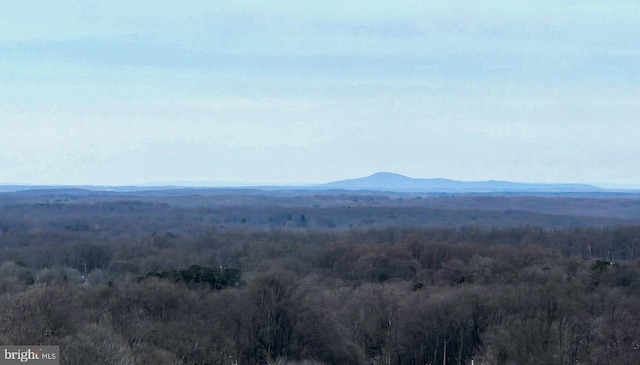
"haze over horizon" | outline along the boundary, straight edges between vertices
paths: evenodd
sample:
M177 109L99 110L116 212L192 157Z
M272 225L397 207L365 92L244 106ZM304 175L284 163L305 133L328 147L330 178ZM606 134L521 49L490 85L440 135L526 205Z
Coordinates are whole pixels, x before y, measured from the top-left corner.
M194 181L177 180L173 181L152 181L140 184L107 185L103 184L40 184L0 183L0 187L14 187L19 190L23 188L56 187L64 188L68 187L85 188L101 190L105 188L169 188L255 188L259 189L266 188L300 189L359 190L371 190L405 192L457 192L502 192L506 191L521 192L556 192L560 193L609 191L630 192L640 190L640 185L628 184L620 184L569 182L547 182L543 183L522 181L488 180L456 180L438 177L413 177L386 171L382 171L365 176L349 177L345 179L310 183L304 182L264 183L259 182L243 181L204 180Z
M502 1L441 3L430 1L273 2L147 1L44 1L4 3L0 28L0 184L87 185L138 185L156 181L233 181L256 184L323 183L389 171L417 178L443 178L465 181L498 181L640 186L640 126L640 50L636 38L640 31L640 3L583 1Z

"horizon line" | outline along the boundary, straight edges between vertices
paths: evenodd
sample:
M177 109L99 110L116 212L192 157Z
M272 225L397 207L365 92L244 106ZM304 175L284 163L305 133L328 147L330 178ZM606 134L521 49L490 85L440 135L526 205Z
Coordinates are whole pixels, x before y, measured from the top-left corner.
M640 189L640 184L626 183L598 182L550 182L518 181L497 179L479 180L463 180L439 177L432 177L428 178L420 177L414 177L394 172L382 171L378 171L366 176L341 179L325 182L314 183L308 182L285 182L279 183L214 180L187 180L165 181L149 181L141 183L120 183L113 184L91 183L34 183L24 182L20 183L12 182L0 182L0 186L5 187L11 186L24 187L79 188L83 187L102 188L106 189L111 188L124 188L129 187L134 188L160 188L164 187L171 188L228 188L291 187L301 188L308 187L319 187L330 184L349 181L371 178L377 175L386 175L395 176L405 178L412 180L445 180L453 182L468 183L502 183L544 185L584 185L607 190L623 190L625 189L636 190Z

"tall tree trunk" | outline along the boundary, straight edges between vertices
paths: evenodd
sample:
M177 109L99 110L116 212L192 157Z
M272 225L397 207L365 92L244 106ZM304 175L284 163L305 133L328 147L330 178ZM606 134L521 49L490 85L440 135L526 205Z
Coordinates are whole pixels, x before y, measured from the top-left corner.
M443 365L446 365L447 351L447 347L448 339L446 339L444 340L443 355Z
M464 326L461 326L460 329L460 342L458 356L458 365L463 365L462 362L464 360L462 360L464 344Z

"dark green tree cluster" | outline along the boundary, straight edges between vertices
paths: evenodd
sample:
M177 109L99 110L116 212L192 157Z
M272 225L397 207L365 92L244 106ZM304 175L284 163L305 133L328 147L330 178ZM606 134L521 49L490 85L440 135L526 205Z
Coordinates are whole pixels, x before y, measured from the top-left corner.
M158 272L148 273L145 277L137 279L140 281L150 277L168 279L175 283L182 282L188 284L199 284L207 286L211 290L218 290L223 289L229 286L235 286L239 284L240 278L240 270L231 268L222 268L218 269L196 265L191 265L188 269L182 270L175 270L163 272Z

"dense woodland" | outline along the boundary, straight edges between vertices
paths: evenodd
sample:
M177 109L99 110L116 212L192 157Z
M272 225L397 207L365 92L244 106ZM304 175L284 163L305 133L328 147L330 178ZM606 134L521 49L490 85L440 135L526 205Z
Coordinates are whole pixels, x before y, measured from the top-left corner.
M61 345L62 364L471 364L575 364L640 364L640 225L618 223L634 217L561 215L510 208L501 210L415 206L416 198L401 198L414 204L373 204L369 199L398 202L398 197L312 197L306 202L273 204L235 203L209 205L222 197L193 198L172 200L126 197L13 196L4 195L0 209L0 344ZM613 206L630 213L638 206L636 199L603 201L594 198L592 206ZM558 198L536 198L538 207L559 204ZM368 224L344 226L341 217ZM327 227L319 217L327 216L338 223ZM389 212L395 213L398 224L390 224ZM510 224L491 224L504 219Z

